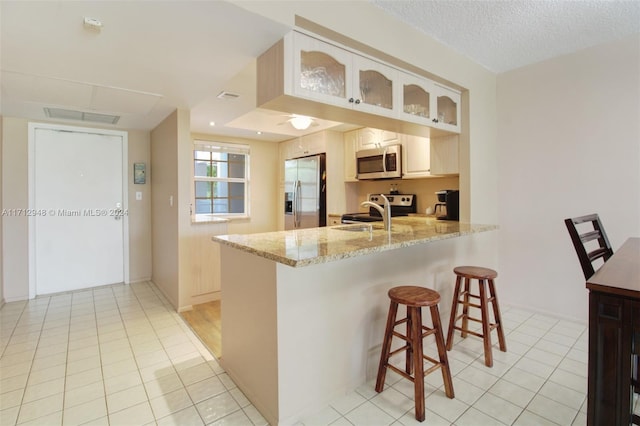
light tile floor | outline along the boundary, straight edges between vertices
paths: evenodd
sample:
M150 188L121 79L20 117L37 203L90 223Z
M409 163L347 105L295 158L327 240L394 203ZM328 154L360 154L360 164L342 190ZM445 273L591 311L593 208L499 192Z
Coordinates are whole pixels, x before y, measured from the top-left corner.
M265 425L266 421L235 385L208 350L152 284L140 283L129 285L116 285L5 304L0 311L0 425L42 425L218 425ZM503 353L494 348L494 368L488 368L483 365L482 344L478 338L459 339L449 354L456 398L450 400L444 395L441 376L437 372L425 378L427 417L423 425L586 425L586 390L587 334L585 325L513 308L502 307L507 336L508 353ZM301 421L298 425L404 425L421 424L414 420L413 385L390 371L384 392L377 395L371 382L336 400L323 410Z

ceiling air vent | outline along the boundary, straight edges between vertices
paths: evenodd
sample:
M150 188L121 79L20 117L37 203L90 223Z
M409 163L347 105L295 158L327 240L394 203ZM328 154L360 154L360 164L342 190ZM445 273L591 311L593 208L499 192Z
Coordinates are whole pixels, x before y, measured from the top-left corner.
M57 119L73 120L97 123L106 124L117 124L121 116L79 111L56 108L49 108L45 107L44 111L47 117Z
M225 91L221 91L217 96L217 98L222 99L229 100L238 98L241 95L234 93Z

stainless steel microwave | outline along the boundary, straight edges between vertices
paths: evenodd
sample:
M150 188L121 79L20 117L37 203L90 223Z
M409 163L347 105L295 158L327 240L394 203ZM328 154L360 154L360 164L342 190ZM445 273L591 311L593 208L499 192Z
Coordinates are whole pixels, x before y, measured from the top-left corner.
M361 180L366 179L402 178L401 155L401 145L397 144L373 149L361 150L356 152L357 172L357 178Z

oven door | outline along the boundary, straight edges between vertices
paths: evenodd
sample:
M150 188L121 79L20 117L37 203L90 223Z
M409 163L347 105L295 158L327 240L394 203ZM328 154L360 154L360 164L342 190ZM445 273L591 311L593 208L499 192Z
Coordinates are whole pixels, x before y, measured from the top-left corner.
M386 147L358 151L356 155L357 167L357 176L359 180L370 179L400 178L402 176L401 163L401 145L391 145Z

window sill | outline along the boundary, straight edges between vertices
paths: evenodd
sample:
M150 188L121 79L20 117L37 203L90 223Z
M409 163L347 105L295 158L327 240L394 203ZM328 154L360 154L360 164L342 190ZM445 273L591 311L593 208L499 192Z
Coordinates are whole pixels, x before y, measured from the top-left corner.
M210 223L227 223L232 221L243 220L249 220L250 216L245 215L235 216L222 217L218 215L208 214L199 214L191 217L191 224Z
M192 224L210 223L225 223L229 222L229 218L221 217L215 215L207 214L200 214L192 216L191 221Z

